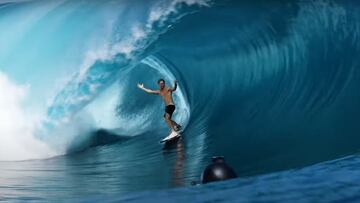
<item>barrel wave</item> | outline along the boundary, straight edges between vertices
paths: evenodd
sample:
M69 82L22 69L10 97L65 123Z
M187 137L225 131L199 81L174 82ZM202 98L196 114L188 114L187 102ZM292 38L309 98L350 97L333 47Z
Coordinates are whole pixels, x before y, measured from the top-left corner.
M39 166L73 175L73 171L83 171L76 176L84 182L72 185L68 188L78 188L102 177L99 181L105 185L103 194L162 188L187 185L199 176L211 156L223 155L241 177L292 169L356 154L359 148L360 82L360 5L354 1L219 1L197 0L151 1L59 1L11 1L0 4L0 90L8 97L0 102L0 160L7 163L23 165L36 172ZM184 126L183 139L173 149L164 150L157 142L169 133L163 118L163 104L160 98L146 94L137 88L137 83L144 83L146 87L155 89L158 78L164 78L169 86L175 79L180 84L174 96L176 107L174 119ZM37 196L39 191L30 191L30 195ZM57 174L50 177L61 179L62 175ZM60 185L69 185L62 178ZM31 160L23 162L10 162L15 160ZM74 192L69 198L79 196ZM97 186L88 186L90 191Z

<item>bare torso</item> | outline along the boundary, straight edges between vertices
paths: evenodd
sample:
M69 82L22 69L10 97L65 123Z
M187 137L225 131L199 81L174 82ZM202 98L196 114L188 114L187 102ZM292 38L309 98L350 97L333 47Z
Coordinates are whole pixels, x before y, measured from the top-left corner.
M163 99L165 103L166 107L168 105L174 105L173 99L172 96L172 92L170 88L166 87L161 90L159 90L159 94Z

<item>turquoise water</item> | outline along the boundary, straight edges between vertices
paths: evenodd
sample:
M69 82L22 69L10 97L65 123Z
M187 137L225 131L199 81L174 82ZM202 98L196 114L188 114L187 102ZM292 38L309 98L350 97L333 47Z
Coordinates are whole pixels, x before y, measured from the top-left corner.
M214 1L200 0L156 1L79 1L59 0L49 1L36 0L32 1L2 1L0 8L0 91L3 96L0 100L0 201L97 201L101 200L146 201L192 201L285 202L289 201L306 202L358 201L357 173L356 168L358 164L360 99L359 45L360 7L356 1ZM161 77L169 84L175 79L180 83L174 97L177 108L173 118L184 126L183 139L167 149L157 142L169 133L162 117L164 108L160 98L143 93L135 85L140 82L151 88L157 88L156 82ZM229 182L192 187L189 183L199 179L201 173L214 155L223 155L240 177Z

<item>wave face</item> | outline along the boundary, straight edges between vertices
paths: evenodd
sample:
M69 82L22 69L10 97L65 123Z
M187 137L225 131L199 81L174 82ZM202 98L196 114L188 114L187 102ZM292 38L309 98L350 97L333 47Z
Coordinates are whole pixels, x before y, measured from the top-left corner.
M103 180L122 185L121 191L128 191L168 187L169 175L160 178L146 177L138 174L161 175L170 161L163 159L157 142L169 132L162 118L163 110L162 101L137 89L136 84L142 81L146 87L155 89L157 78L164 78L169 85L175 79L180 83L174 97L177 108L174 119L184 126L183 140L169 156L175 160L174 185L184 184L198 176L211 155L224 155L241 176L299 167L355 153L359 149L360 81L360 32L360 7L356 1L305 1L208 1L204 0L146 1L41 1L11 2L0 4L0 90L10 97L0 102L0 160L22 160L48 157L70 153L62 159L81 160L75 168L89 165L88 156L97 156L99 163L107 163L127 174L128 178ZM110 169L97 165L92 173L105 173ZM72 157L71 153L87 150L85 154ZM53 160L64 168L61 156ZM139 162L144 166L155 166L151 169L139 168ZM144 182L143 186L133 184L140 180ZM99 151L87 148L99 146Z
M191 127L199 127L200 131L194 131L193 136L205 133L208 146L212 154L222 154L234 161L240 171L246 174L256 172L282 169L329 159L358 151L359 129L358 121L360 106L358 88L360 83L359 66L359 22L358 7L355 3L305 2L284 3L284 1L258 2L257 3L231 1L227 2L215 2L212 7L185 18L159 40L159 46L164 48L157 53L180 72L182 84L186 87L191 110Z
M27 93L27 97L20 100L16 106L22 117L32 122L26 130L27 138L39 140L48 144L50 148L44 157L54 154L62 154L83 149L87 147L94 131L101 129L113 130L122 135L131 136L138 135L153 128L159 128L159 122L148 122L155 117L155 108L139 100L144 96L137 92L130 98L126 97L126 89L137 84L126 83L131 79L129 71L140 64L147 64L148 69L153 69L167 79L173 79L174 75L162 66L162 62L150 57L148 53L160 34L164 33L170 25L189 13L193 12L200 7L207 6L206 1L185 1L164 2L160 1L149 2L135 1L124 2L108 1L77 2L73 1L54 1L50 2L36 1L17 3L11 2L3 4L0 11L3 16L0 26L8 28L1 36L0 66L5 78L10 83ZM186 126L190 113L186 99L181 87L174 100L179 102L179 118ZM18 143L19 132L9 134L10 143ZM26 159L30 157L19 154L11 158L2 159ZM138 100L137 105L132 105L128 102ZM36 153L33 158L43 157ZM8 108L9 104L4 104L4 109ZM7 150L16 151L13 147Z

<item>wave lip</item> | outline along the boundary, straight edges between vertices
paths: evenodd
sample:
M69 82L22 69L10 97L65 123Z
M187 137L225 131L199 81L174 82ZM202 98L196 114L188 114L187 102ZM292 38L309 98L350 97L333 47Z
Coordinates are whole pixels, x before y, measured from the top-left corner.
M64 154L70 146L76 143L86 143L98 126L100 120L93 116L89 106L122 79L120 75L136 66L149 55L146 51L151 51L151 45L176 22L185 16L204 6L209 6L209 0L177 0L175 1L152 1L140 3L131 1L118 2L114 1L94 1L86 3L71 1L54 1L50 2L36 1L9 3L5 7L1 7L0 27L8 27L1 34L0 41L1 45L0 50L0 67L5 67L4 73L21 84L29 84L30 88L29 95L23 102L27 109L31 109L33 115L26 118L29 123L35 123L29 131L29 137L42 143L46 143L57 154ZM120 128L121 124L113 122L110 130ZM20 130L11 134L18 138L24 133ZM117 116L115 112L108 120ZM129 11L129 7L136 8ZM15 140L13 146L17 145ZM20 56L22 60L17 60ZM184 121L188 119L184 117Z
M144 23L134 23L131 27L130 31L119 39L115 39L110 45L98 50L90 52L87 54L83 63L80 67L80 71L75 73L70 80L56 95L48 108L47 122L45 126L50 127L54 125L58 125L63 121L67 122L68 118L75 114L87 105L116 81L120 78L121 73L137 65L141 60L148 47L155 42L160 34L165 33L169 25L177 21L180 17L184 16L191 11L179 13L178 10L182 9L184 5L188 7L193 5L204 6L208 6L208 1L201 0L197 1L191 0L178 0L178 1L154 3L148 12L149 14ZM145 58L145 62L151 60Z

